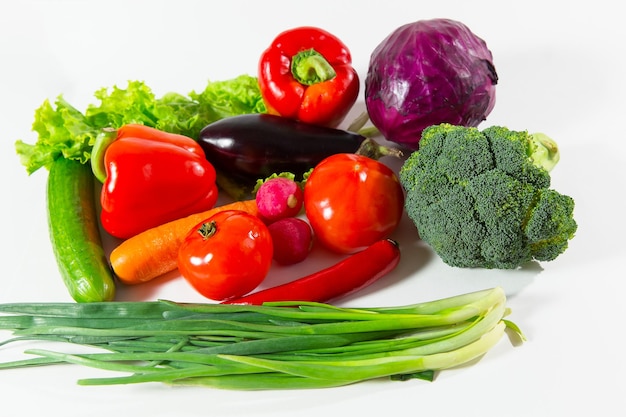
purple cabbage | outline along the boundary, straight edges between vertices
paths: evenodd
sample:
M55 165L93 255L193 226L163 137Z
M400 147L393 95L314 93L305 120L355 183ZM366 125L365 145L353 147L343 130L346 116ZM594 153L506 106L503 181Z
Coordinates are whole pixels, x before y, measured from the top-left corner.
M365 82L365 103L371 122L387 140L398 143L410 149L417 149L423 129L431 125L443 123L475 127L487 117L495 105L495 88L498 78L492 59L492 55L485 42L477 36L464 24L450 19L433 19L419 21L401 26L381 42L372 53Z

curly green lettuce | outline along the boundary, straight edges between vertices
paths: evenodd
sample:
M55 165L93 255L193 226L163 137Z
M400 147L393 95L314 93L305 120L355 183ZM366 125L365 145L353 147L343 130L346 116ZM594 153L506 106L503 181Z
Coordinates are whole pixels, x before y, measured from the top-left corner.
M200 131L207 124L226 117L250 113L264 113L266 109L258 85L257 77L242 75L232 79L221 81L209 81L204 90L186 95L170 92L158 98L143 81L129 81L126 88L103 88L95 92L94 96L99 100L99 104L90 104L83 113L59 95L53 104L48 99L36 110L32 129L39 136L33 145L18 139L15 143L15 148L22 164L30 175L42 167L47 167L57 158L61 156L87 163L97 136L104 129L117 128L129 123L137 123L157 128L164 131L181 134L196 139Z

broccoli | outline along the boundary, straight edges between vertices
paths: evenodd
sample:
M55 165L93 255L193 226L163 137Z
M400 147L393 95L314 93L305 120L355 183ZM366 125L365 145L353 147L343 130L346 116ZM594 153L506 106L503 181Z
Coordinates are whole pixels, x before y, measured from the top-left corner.
M400 180L406 191L406 207L408 215L415 224L421 239L432 247L445 263L455 267L514 269L530 261L551 261L566 250L577 229L577 224L573 217L574 199L550 189L550 171L559 159L559 147L545 135L514 131L498 126L489 127L481 131L474 127L465 127L448 124L433 125L424 130L418 150L409 155L399 171Z

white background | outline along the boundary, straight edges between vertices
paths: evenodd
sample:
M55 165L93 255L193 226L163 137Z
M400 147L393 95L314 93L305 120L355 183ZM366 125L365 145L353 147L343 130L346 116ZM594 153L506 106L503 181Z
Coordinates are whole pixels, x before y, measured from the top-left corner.
M223 80L245 73L255 75L258 55L280 31L301 25L317 25L337 35L350 47L358 72L364 79L371 50L396 27L420 19L447 17L462 21L489 44L500 79L496 107L483 126L501 124L513 129L544 132L559 142L563 158L552 174L552 187L575 198L579 230L566 253L539 268L520 271L465 270L448 267L416 240L415 231L406 219L395 236L404 248L401 265L381 283L341 303L348 305L401 305L498 285L506 288L513 319L529 337L525 345L514 347L505 339L475 365L441 373L433 383L373 381L342 388L311 391L238 392L193 388L173 388L158 384L110 387L78 387L76 379L102 375L104 371L68 366L0 371L0 413L15 415L107 416L112 415L189 416L283 416L408 414L482 416L624 415L626 393L623 338L624 312L624 187L625 143L624 118L626 33L618 2L480 1L325 1L308 2L274 1L65 1L61 0L0 2L0 229L1 251L0 302L37 301L71 301L59 277L48 240L45 206L45 169L28 177L14 152L14 140L36 141L31 128L34 111L46 98L53 100L60 94L81 110L94 101L93 92L102 87L125 86L128 80L144 80L158 96L170 91L184 93L203 89L208 80ZM173 299L179 301L204 301L174 275L144 287L119 290L120 299ZM300 266L273 270L266 285L312 271L332 261L319 252ZM29 344L0 347L0 361L18 358Z

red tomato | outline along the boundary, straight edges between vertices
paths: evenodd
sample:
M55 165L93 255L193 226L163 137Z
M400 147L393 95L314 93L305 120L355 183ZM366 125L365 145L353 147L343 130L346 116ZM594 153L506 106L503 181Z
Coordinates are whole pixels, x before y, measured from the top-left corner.
M226 210L218 213L195 226L186 237L179 250L178 267L181 274L197 291L207 298L220 301L242 296L253 290L264 280L271 266L273 254L273 246L269 229L258 217L242 211L234 210Z
M317 240L328 248L336 252L345 254L357 252L386 237L395 230L401 219L404 207L404 195L402 187L396 174L385 164L365 156L354 154L336 154L325 159L314 168L306 182L304 193L304 205L306 214Z

